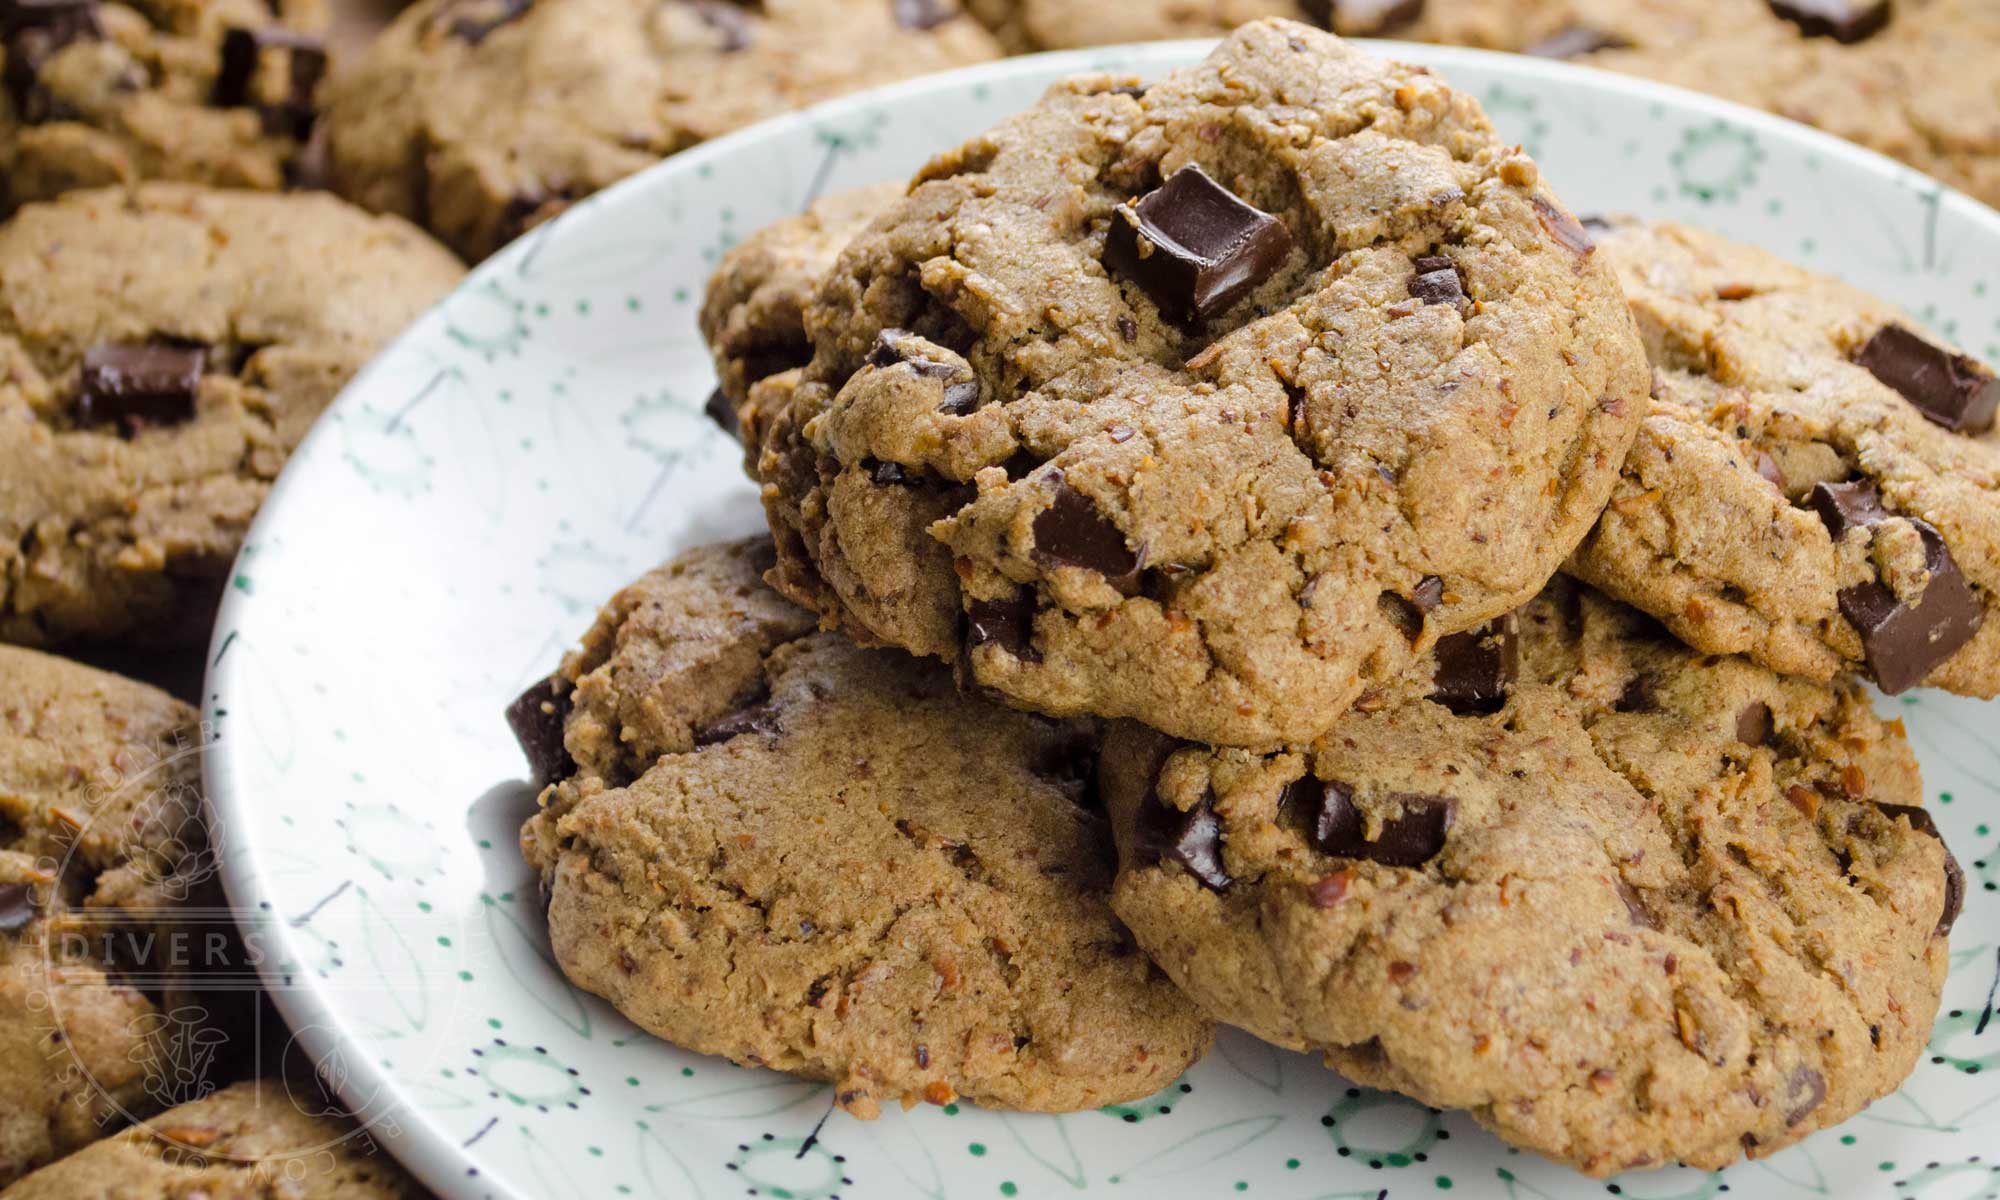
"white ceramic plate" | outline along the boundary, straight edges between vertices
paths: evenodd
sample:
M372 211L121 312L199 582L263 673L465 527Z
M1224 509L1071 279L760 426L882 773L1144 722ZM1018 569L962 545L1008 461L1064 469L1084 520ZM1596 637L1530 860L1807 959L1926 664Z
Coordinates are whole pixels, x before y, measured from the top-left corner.
M2000 772L1995 709L1930 693L1898 701L1924 763L1937 817L1967 867L1971 893L1931 1054L1905 1089L1844 1126L1767 1160L1712 1174L1679 1168L1597 1183L1504 1147L1464 1116L1349 1087L1314 1061L1231 1035L1179 1084L1142 1105L1057 1118L929 1108L863 1123L832 1115L825 1087L682 1052L644 1036L550 966L534 884L517 858L514 831L532 799L500 709L552 664L613 590L685 546L757 529L761 517L732 445L700 413L713 379L694 325L704 280L724 247L824 190L896 176L1030 102L1056 77L1109 66L1153 74L1201 55L1194 43L1011 60L835 103L688 152L577 207L487 263L348 389L294 459L252 532L215 637L207 714L221 735L208 764L234 900L263 914L273 988L304 1042L397 1153L442 1193L520 1197L881 1197L1510 1195L1984 1197L2000 1186L2000 1019L1988 1022L2000 930ZM1885 294L1987 358L2000 361L2000 216L1899 166L1790 124L1695 96L1554 63L1426 47L1391 47L1476 93L1578 210L1668 215L1714 226Z

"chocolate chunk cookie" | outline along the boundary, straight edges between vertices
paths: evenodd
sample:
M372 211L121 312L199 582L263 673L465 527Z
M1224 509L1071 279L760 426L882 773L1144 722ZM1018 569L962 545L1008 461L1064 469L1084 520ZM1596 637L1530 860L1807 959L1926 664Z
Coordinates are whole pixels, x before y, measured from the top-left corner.
M1647 374L1637 337L1588 235L1541 181L1533 163L1498 140L1475 101L1421 70L1379 61L1305 25L1269 20L1244 27L1204 62L1144 89L1131 79L1083 78L926 167L904 200L847 245L806 313L816 352L792 403L768 432L760 472L780 554L777 584L863 640L966 663L972 677L1017 704L1048 713L1126 716L1209 743L1259 745L1310 740L1364 689L1393 677L1441 637L1483 623L1532 597L1598 514L1640 416Z
M1658 617L1688 643L1707 652L1744 652L1777 669L1824 679L1847 666L1862 666L1892 694L1921 683L1988 699L2000 691L2000 435L1993 427L2000 380L1892 307L1852 288L1748 247L1680 225L1621 223L1607 234L1603 254L1618 270L1656 367L1654 399L1610 506L1572 561L1576 574Z
M708 408L712 417L745 445L747 466L754 475L763 433L790 396L814 350L805 326L805 312L815 287L849 241L877 216L887 211L904 192L903 184L883 183L824 197L800 215L757 231L723 256L709 282L699 325L713 355L720 389Z
M329 63L320 36L327 19L321 0L134 0L127 4L89 0L0 0L0 217L19 204L52 198L70 190L162 179L266 190L277 190L314 129L316 91Z
M1363 1084L1400 1090L1428 1104L1462 1108L1509 1141L1598 1175L1680 1161L1707 1169L1775 1150L1847 1117L1900 1084L1923 1050L1947 970L1947 933L1963 898L1963 879L1923 808L1915 761L1898 725L1875 716L1860 685L1785 678L1740 658L1704 658L1676 643L1642 614L1560 579L1505 626L1440 645L1430 666L1372 696L1307 750L1265 756L1179 745L1131 724L1114 728L1104 747L1104 786L1124 860L1112 904L1154 958L1214 1015L1284 1046L1323 1052L1329 1065Z
M399 213L424 224L470 259L483 257L568 204L687 146L766 117L861 88L990 59L1000 52L990 35L949 0L566 0L423 0L404 12L378 40L366 60L332 86L327 118L336 188L371 209Z
M4 1193L6 1200L71 1200L85 1196L202 1198L206 1200L256 1200L282 1196L286 1200L421 1200L429 1195L348 1119L308 1115L278 1079L235 1084L104 1140L18 1182Z
M522 834L523 851L548 888L551 941L564 972L648 1030L686 1048L835 1082L840 1106L865 1118L896 1099L945 1103L956 1097L1006 1109L1077 1110L1147 1095L1167 1085L1209 1045L1210 1025L1133 947L1107 907L1112 851L1092 793L1095 729L1012 712L960 695L942 666L854 647L760 585L771 547L760 540L691 551L619 594L551 685L537 685L510 714L540 778L559 778Z
M399 219L371 217L325 194L266 195L154 183L134 189L85 192L24 209L0 229L0 640L37 644L126 637L162 642L206 638L221 580L255 511L291 449L350 376L462 274L451 255Z
M164 928L173 909L199 891L214 868L201 822L196 710L153 689L32 651L0 645L0 851L0 1185L100 1137L125 1117L157 1108L151 1097L169 1086L176 1038L210 1022L212 1016L185 988L159 985L186 965L143 958L146 931ZM147 980L144 991L121 981L133 971Z
M1837 0L1833 3L1772 0L1129 0L972 0L973 7L1015 49L1043 49L1179 37L1216 36L1256 16L1292 16L1349 34L1459 44L1565 58L1694 88L1800 120L1895 157L1992 203L2000 203L2000 128L1990 119L2000 100L2000 8L1984 0Z

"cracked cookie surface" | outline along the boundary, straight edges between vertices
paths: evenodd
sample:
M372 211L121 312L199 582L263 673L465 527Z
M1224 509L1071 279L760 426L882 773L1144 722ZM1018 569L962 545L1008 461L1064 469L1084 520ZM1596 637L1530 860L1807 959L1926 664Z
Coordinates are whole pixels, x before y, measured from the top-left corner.
M127 1116L151 1112L172 1068L168 1015L190 997L181 987L155 986L144 992L120 981L124 968L159 976L177 972L120 957L110 961L96 947L125 941L121 932L172 928L161 915L190 897L214 868L201 818L196 710L152 688L33 651L0 645L0 866L0 1185L95 1140Z
M114 1135L20 1181L5 1193L9 1200L71 1200L80 1196L181 1197L218 1200L419 1200L430 1195L346 1118L307 1114L281 1079L239 1083L160 1114L143 1125ZM317 1107L324 1101L316 1091L306 1101Z
M472 260L484 257L561 208L670 154L755 121L855 90L998 57L999 48L982 26L961 14L953 0L769 0L761 4L694 0L420 0L377 39L366 59L332 85L326 113L335 188L371 209L398 213L423 224Z
M321 0L132 0L128 3L57 0L11 3L0 11L0 211L74 190L160 179L271 191L284 187L314 125L316 90L328 64L319 35L328 23Z
M1923 809L1916 762L1898 724L1877 718L1858 683L1829 686L1777 675L1741 658L1703 658L1675 642L1647 617L1563 578L1513 617L1512 643L1446 643L1426 669L1371 697L1306 750L1265 756L1181 745L1125 722L1107 734L1102 779L1124 863L1112 902L1143 945L1211 1014L1283 1046L1316 1051L1349 1078L1465 1110L1509 1141L1599 1175L1680 1161L1707 1169L1772 1151L1842 1119L1898 1086L1923 1051L1948 965L1946 934L1962 900L1964 881ZM1502 685L1475 699L1462 684L1479 676Z
M760 584L771 548L761 539L691 551L619 594L550 686L534 688L511 715L540 777L558 779L522 832L523 854L545 881L552 945L564 973L653 1033L686 1048L834 1082L839 1105L863 1117L896 1100L944 1103L956 1097L1004 1109L1071 1111L1148 1095L1168 1084L1209 1046L1211 1026L1136 950L1107 907L1112 855L1102 812L1090 806L1095 728L1022 714L959 695L946 668L814 631L815 620Z
M352 374L461 277L461 267L445 250L399 219L371 216L325 194L268 195L149 183L134 190L88 191L23 209L0 230L0 639L36 645L119 637L164 643L207 638L220 582L252 517L292 448Z
M1529 160L1500 142L1474 101L1421 70L1380 61L1294 22L1248 25L1203 63L1150 86L1103 76L1057 84L1039 105L930 163L895 208L848 244L806 312L816 351L791 404L770 424L759 469L781 558L774 582L860 639L965 662L973 678L1024 707L1061 715L1128 716L1209 743L1266 745L1310 739L1364 688L1392 677L1440 637L1481 623L1529 599L1595 519L1638 422L1647 379L1642 351L1609 271Z
M1577 575L1658 617L1686 642L1707 652L1745 652L1776 669L1821 678L1861 665L1889 692L1922 683L1988 699L2000 691L2000 434L1992 427L2000 381L1881 300L1752 248L1683 225L1617 222L1604 233L1603 255L1617 267L1655 367L1655 395L1612 502L1571 563Z
M1888 3L1782 5L1755 0L1242 0L971 0L971 6L1014 49L1050 49L1168 38L1217 36L1254 17L1283 16L1329 25L1344 34L1463 45L1564 58L1700 90L1799 120L1905 161L1990 203L2000 203L2000 130L1990 118L2000 101L2000 9L1984 0L1894 0Z

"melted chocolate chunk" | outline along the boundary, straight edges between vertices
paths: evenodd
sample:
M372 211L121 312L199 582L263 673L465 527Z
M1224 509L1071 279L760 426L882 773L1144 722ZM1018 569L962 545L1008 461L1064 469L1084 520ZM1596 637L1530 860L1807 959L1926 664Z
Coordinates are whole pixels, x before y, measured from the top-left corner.
M1823 1076L1817 1071L1802 1064L1795 1067L1787 1079L1786 1094L1785 1120L1788 1127L1797 1125L1819 1107L1826 1095L1826 1086Z
M722 0L687 0L701 21L719 34L720 48L725 52L736 52L748 47L752 40L751 26L747 15L739 5Z
M92 347L85 352L75 413L79 426L118 424L129 438L145 426L181 423L192 419L206 356L204 348L140 343L110 343Z
M1120 207L1113 215L1102 259L1108 269L1140 286L1169 319L1185 324L1203 320L1225 310L1277 270L1289 253L1293 239L1282 221L1245 203L1192 164L1176 172L1166 183L1137 202Z
M220 65L210 101L219 107L240 107L253 103L252 85L265 49L281 49L287 52L287 94L281 102L256 104L264 132L274 136L288 136L302 141L309 137L317 115L312 99L329 61L323 44L319 39L280 28L252 29L232 28L225 33L221 48Z
M1957 433L1982 433L1992 429L2000 404L2000 380L1982 364L1965 355L1948 352L1898 324L1883 327L1856 353L1854 361L1911 403L1931 422Z
M1518 669L1517 620L1512 614L1482 628L1441 638L1434 649L1435 666L1431 699L1461 716L1490 714L1502 708Z
M769 702L741 708L694 729L694 743L699 747L727 741L746 734L773 734L780 731L779 715L775 706Z
M968 646L975 647L992 643L1019 660L1038 663L1042 658L1032 644L1035 603L1033 591L1023 590L1011 599L998 601L972 600L967 605L968 626L967 630Z
M1426 256L1414 260L1415 273L1409 285L1410 295L1426 304L1457 304L1466 297L1455 264L1446 256Z
M432 19L433 29L442 21L449 36L475 47L496 30L519 19L526 14L532 5L533 0L462 0L437 12Z
M954 18L958 13L954 6L941 0L891 0L893 15L898 24L904 28L918 31L929 30Z
M1887 519L1890 515L1881 502L1879 491L1871 481L1863 479L1838 484L1820 483L1815 485L1808 497L1808 504L1819 514L1834 542L1842 541L1851 530L1872 525Z
M1089 498L1064 483L1059 484L1052 505L1036 517L1032 527L1037 558L1095 571L1119 588L1136 588L1141 557L1130 549L1121 530L1099 512Z
M1964 876L1961 868L1929 812L1921 807L1876 802L1876 807L1891 821L1900 816L1907 819L1913 829L1937 839L1944 850L1945 896L1940 918L1933 936L1947 936L1962 911L1965 892Z
M1658 710L1656 692L1659 681L1658 676L1650 672L1642 672L1629 681L1614 705L1614 711L1621 713L1650 713Z
M1930 580L1916 606L1903 605L1888 587L1877 581L1844 588L1837 595L1840 611L1861 636L1866 660L1878 686L1892 696L1915 686L1972 639L1984 622L1984 609L1937 530L1925 522L1912 519L1925 549Z
M532 685L506 709L506 718L529 764L531 780L538 786L546 786L574 774L577 766L565 746L564 734L565 722L573 704L569 691L557 692L547 679Z
M1526 53L1536 56L1559 59L1568 59L1603 50L1627 48L1632 44L1618 35L1579 25L1571 25L1528 47Z
M1170 860L1181 865L1203 886L1214 892L1226 891L1234 882L1224 867L1221 852L1222 841L1220 821L1214 811L1212 792L1206 794L1195 807L1183 813L1163 802L1155 789L1142 807L1137 834L1140 855L1154 862Z
M704 411L709 418L730 437L740 440L742 433L739 415L735 406L719 388L712 392L704 406Z
M1569 250L1579 255L1587 256L1595 251L1595 241L1579 221L1565 209L1537 194L1532 202L1540 222L1548 233Z
M1455 815L1456 801L1447 796L1394 792L1388 798L1401 806L1401 814L1384 821L1378 839L1367 840L1365 818L1353 801L1353 791L1347 784L1307 776L1290 785L1280 804L1310 815L1309 832L1314 846L1329 856L1367 860L1390 867L1417 868L1441 852Z
M1773 714L1769 705L1761 701L1755 701L1745 706L1739 713L1736 722L1736 737L1741 742L1754 748L1770 744L1773 731Z
M1301 8L1321 27L1350 36L1367 36L1381 34L1414 22L1424 11L1424 0L1301 0Z
M28 885L15 883L11 884L0 884L0 933L16 933L25 928L36 919L37 908L32 890Z
M87 0L0 0L0 42L4 42L6 61L0 80L12 100L19 119L25 124L35 124L65 118L69 116L40 83L40 70L61 50L76 42L102 40L103 32L97 18L97 5Z
M1844 44L1851 44L1869 38L1887 26L1892 15L1891 0L1767 0L1775 15L1795 23L1805 37L1829 37Z

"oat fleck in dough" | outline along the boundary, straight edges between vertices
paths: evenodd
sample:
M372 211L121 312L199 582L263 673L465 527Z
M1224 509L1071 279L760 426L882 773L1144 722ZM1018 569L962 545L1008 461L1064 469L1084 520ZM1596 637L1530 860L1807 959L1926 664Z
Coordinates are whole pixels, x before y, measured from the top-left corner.
M152 183L133 190L96 190L25 208L0 229L0 640L40 645L119 637L164 644L207 638L221 579L271 482L309 426L348 378L463 274L450 254L400 219L373 217L325 194L267 195Z
M721 0L419 0L379 37L365 60L330 88L328 123L335 188L373 210L397 212L427 226L471 260L483 257L563 207L670 154L755 121L855 90L996 58L1000 49L982 26L960 13L954 0L766 0L758 5Z
M904 185L892 181L823 197L802 214L763 227L724 254L709 282L699 323L714 360L720 390L710 404L710 415L745 446L747 468L754 474L763 435L789 400L814 352L804 314L817 284L850 240L904 195Z
M212 866L201 821L198 757L185 752L198 745L196 710L152 688L33 651L0 645L0 918L0 1186L102 1136L127 1114L151 1112L153 1090L167 1085L166 1043L146 1034L163 1013L190 998L182 987L162 987L151 997L108 976L100 953L58 933L66 920L88 914L88 936L175 928L162 916L197 892Z
M563 971L643 1027L681 1047L834 1082L841 1107L869 1118L886 1102L967 1100L1004 1109L1068 1112L1146 1096L1169 1084L1210 1045L1211 1026L1136 950L1107 907L1112 853L1092 785L1097 741L1093 727L1012 712L958 694L945 668L813 632L814 620L761 585L771 546L763 539L690 551L618 595L555 681L532 690L511 714L539 774L560 778L521 835L525 855L548 889L551 942ZM554 731L567 709L566 740Z
M19 205L80 189L161 179L272 191L286 185L315 124L315 95L329 62L319 37L328 22L321 0L134 0L126 4L79 0L7 0L0 4L0 217Z
M2000 693L2000 434L1993 426L2000 379L1882 301L1755 249L1680 225L1620 223L1606 233L1602 254L1617 268L1656 367L1654 400L1609 507L1572 562L1576 574L1658 617L1686 642L1707 652L1744 652L1777 669L1820 678L1861 665L1890 693L1923 683L1982 698Z
M1923 1051L1947 971L1947 933L1962 904L1964 880L1922 807L1916 762L1898 724L1877 718L1862 687L1782 677L1740 658L1701 658L1640 614L1563 578L1485 640L1446 640L1430 665L1370 698L1305 751L1262 756L1179 745L1128 723L1113 728L1103 753L1106 796L1125 861L1112 902L1148 952L1212 1014L1283 1046L1317 1051L1348 1078L1470 1113L1508 1141L1597 1175L1682 1161L1705 1170L1769 1153L1844 1119L1901 1084Z
M201 1200L419 1200L430 1195L347 1119L307 1114L299 1105L325 1103L317 1092L295 1099L284 1081L275 1079L236 1084L99 1142L22 1180L4 1193L6 1200L75 1200L79 1197L184 1197Z
M1245 27L1204 62L1152 86L1101 76L1056 85L1040 104L929 164L897 207L848 244L805 316L817 350L793 403L770 425L759 469L781 559L774 582L860 639L966 663L973 677L1014 703L1048 713L1126 716L1212 744L1262 745L1310 739L1365 688L1391 678L1438 638L1490 619L1530 598L1597 516L1639 419L1646 381L1642 351L1608 269L1529 160L1500 142L1474 101L1421 70L1379 61L1303 25L1269 20Z
M1746 0L970 0L970 6L1013 49L1050 49L1168 38L1216 36L1257 17L1286 16L1319 24L1345 34L1466 45L1568 59L1693 88L1799 120L1903 160L1990 203L2000 203L2000 128L1990 118L2000 101L2000 9L1988 0L1863 0L1838 4Z

